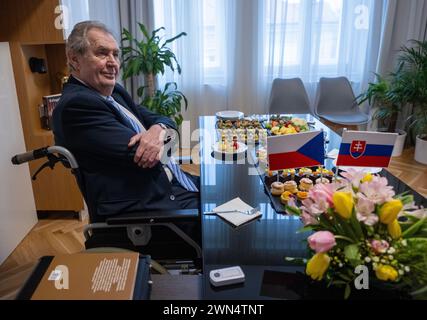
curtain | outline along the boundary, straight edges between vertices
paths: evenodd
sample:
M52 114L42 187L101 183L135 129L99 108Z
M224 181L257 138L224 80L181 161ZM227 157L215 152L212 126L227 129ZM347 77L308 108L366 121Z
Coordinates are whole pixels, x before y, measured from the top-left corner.
M411 45L407 41L412 39L419 40L426 40L427 16L427 1L423 0L414 0L406 1L388 0L386 8L385 19L382 33L381 48L376 69L378 73L384 76L389 72L394 70L396 66L396 61L400 48L404 45ZM412 114L412 108L408 107L399 116L397 126L398 129L407 129L406 119ZM371 129L377 129L377 122L372 122Z
M383 76L392 70L389 62L389 58L392 46L392 39L394 32L394 27L397 11L397 0L387 0L382 7L383 13L382 15L383 19L374 21L380 28L378 47L372 47L369 54L373 57L366 60L370 63L367 67L371 72L365 74L364 79L362 83L361 92L365 91L368 87L368 84L376 81L376 78L374 72ZM378 129L378 120L373 119L370 123L366 125L366 130L375 131ZM367 102L362 107L365 111L369 110L372 114L375 110L370 110L370 107ZM377 13L382 9L377 6ZM379 3L375 4L379 6Z
M377 71L377 66L387 0L171 0L156 0L154 4L154 27L166 27L165 36L169 37L184 31L188 33L187 37L182 38L172 44L172 48L176 53L183 70L181 75L167 73L159 82L177 81L179 89L189 98L189 108L185 115L185 120L190 120L192 129L197 128L199 115L213 115L216 111L237 109L247 114L267 113L267 102L273 79L279 77L284 78L299 77L303 79L310 97L313 102L318 81L320 77L346 76L350 79L357 95L373 77L373 72Z
M119 5L117 0L61 0L61 4L66 8L64 14L68 15L65 20L66 21L65 36L67 38L71 32L74 25L79 22L87 20L95 20L103 22L113 33L116 39L120 39L120 31L118 11L119 11Z
M140 41L143 36L140 30L138 23L142 23L146 26L148 30L152 30L153 26L153 5L151 0L118 0L118 17L120 33L125 28ZM137 92L139 87L144 85L143 81L143 77L133 77L124 81L123 85L132 96L135 102L139 104ZM120 43L121 36L117 39Z

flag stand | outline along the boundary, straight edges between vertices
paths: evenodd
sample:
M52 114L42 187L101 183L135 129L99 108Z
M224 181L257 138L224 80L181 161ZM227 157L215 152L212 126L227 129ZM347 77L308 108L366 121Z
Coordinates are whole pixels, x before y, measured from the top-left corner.
M324 156L323 165L319 166L321 173L320 178L320 182L323 183L323 172L325 165L326 154L325 145L326 145L325 138L325 133L323 128L321 128L321 131L323 135L323 141L324 147L323 145L324 152Z
M339 168L338 164L336 164L334 179L336 183L338 180L338 176ZM344 136L344 132L348 131L347 130L347 128L343 128L343 134ZM338 156L337 158L337 162L338 162Z
M338 180L338 174L339 168L337 165L335 169L334 180L336 183Z

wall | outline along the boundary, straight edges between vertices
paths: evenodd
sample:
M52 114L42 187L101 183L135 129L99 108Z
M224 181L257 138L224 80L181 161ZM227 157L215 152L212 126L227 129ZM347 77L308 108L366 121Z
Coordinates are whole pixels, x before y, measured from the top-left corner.
M0 182L0 264L4 261L35 224L37 220L36 212L28 165L12 166L10 159L14 154L26 151L24 141L15 84L9 47L8 43L2 42L0 45L0 77L0 106L2 113L0 119Z

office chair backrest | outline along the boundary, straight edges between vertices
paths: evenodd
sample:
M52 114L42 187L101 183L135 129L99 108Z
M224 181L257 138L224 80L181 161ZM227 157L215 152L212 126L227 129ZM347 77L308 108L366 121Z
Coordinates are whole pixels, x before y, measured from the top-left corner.
M273 82L269 102L269 114L298 114L311 113L309 100L303 83L300 78L284 79L276 78Z
M351 113L354 109L358 109L358 106L355 100L355 96L349 80L345 77L337 77L335 78L321 78L319 81L316 98L315 109L315 113L318 115L329 114L336 114Z

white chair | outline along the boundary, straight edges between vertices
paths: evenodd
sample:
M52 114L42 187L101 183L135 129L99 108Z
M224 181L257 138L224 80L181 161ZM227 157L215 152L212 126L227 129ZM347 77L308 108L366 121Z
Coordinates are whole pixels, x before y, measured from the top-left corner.
M311 113L310 104L305 88L301 79L299 78L287 79L283 79L277 78L273 81L269 103L269 114L307 114Z
M336 78L321 78L319 81L317 92L315 107L315 114L320 117L325 119L333 123L344 125L359 125L368 123L370 119L368 115L361 111L358 105L352 88L350 83L346 77L338 77Z

